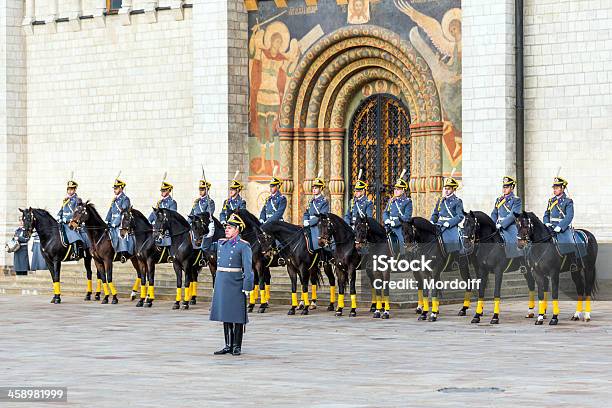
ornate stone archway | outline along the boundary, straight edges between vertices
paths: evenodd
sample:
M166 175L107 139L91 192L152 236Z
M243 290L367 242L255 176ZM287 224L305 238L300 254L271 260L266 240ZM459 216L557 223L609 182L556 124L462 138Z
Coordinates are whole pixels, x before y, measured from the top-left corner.
M440 100L431 71L424 59L410 43L401 39L396 33L377 26L364 25L356 27L347 27L337 30L322 38L310 48L302 58L288 86L283 99L280 122L281 172L286 178L284 189L288 197L288 213L296 223L310 191L313 180L321 170L328 181L332 212L342 214L345 183L343 160L344 139L348 105L357 91L366 83L379 79L387 80L397 85L406 98L411 118L411 188L416 214L424 215L430 209L442 183L442 129Z

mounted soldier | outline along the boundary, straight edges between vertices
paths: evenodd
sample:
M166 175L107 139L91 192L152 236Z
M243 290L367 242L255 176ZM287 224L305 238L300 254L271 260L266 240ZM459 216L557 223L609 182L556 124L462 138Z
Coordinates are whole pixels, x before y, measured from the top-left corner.
M230 184L229 189L229 197L224 201L221 213L220 218L221 223L225 225L228 219L228 216L233 212L239 209L246 209L246 201L241 197L240 192L244 187L242 183L237 180L240 171L236 171L235 175Z
M559 251L561 255L574 254L583 258L586 254L586 243L582 234L575 234L571 224L574 217L574 207L573 200L567 196L566 189L568 182L563 178L556 176L552 184L553 191L553 197L548 200L547 207L543 219L544 224L555 233Z
M62 238L66 237L67 244L72 246L72 249L69 260L76 260L84 257L85 253L85 249L89 248L89 240L86 231L80 226L70 226L75 208L82 202L76 192L78 185L75 181L69 180L67 184L67 195L63 201L62 206L58 213L58 217L61 230L63 234Z
M210 313L210 320L223 322L224 329L225 347L215 352L215 355L227 354L240 355L244 330L244 326L248 321L246 305L246 299L254 287L254 275L252 269L252 254L250 244L246 241L241 239L239 234L245 229L245 222L235 213L228 218L225 229L225 239L220 239L217 254L217 270Z
M273 221L283 221L283 217L287 204L287 200L285 196L281 194L280 189L283 183L281 179L275 176L273 176L269 184L270 194L267 198L260 213L259 222L262 224Z
M367 197L366 192L368 185L367 181L361 180L362 170L360 170L357 181L354 188L354 195L350 202L349 207L344 217L344 221L354 229L355 228L355 224L358 218L363 218L372 217L373 213L373 202Z
M443 189L443 195L437 200L430 219L431 222L437 225L441 232L445 249L448 254L461 251L462 245L459 228L459 224L464 218L463 204L461 199L456 196L456 191L459 185L456 179L452 177L448 177L444 180Z
M212 219L215 211L215 203L209 194L211 183L206 180L204 170L202 167L202 178L199 182L199 197L195 199L193 206L189 215L188 220L191 225L191 218L194 217L199 216L205 213L209 213L211 221L209 225L209 233L205 236L202 239L201 249L206 251L212 248L212 237L215 233L214 222Z
M165 175L160 188L161 198L157 202L154 209L169 209L177 212L177 204L171 195L173 189L173 185L165 181ZM169 231L165 231L163 238L156 238L155 244L160 247L171 247L172 241ZM155 211L152 211L148 218L149 222L154 225L156 219L156 215ZM172 253L168 258L168 262L172 262Z
M514 195L514 190L516 186L516 182L514 178L507 176L503 178L502 191L502 195L497 198L492 212L491 217L504 241L505 251L507 258L514 258L523 256L522 252L518 248L518 229L516 223L516 217L522 213L522 202L520 198Z
M388 234L393 240L393 236L398 239L400 250L403 250L405 241L402 229L402 222L408 222L412 217L413 206L411 198L408 196L409 186L408 181L403 179L406 172L405 168L394 185L393 196L389 201L383 213L383 221Z
M113 185L114 197L112 201L105 220L108 226L113 248L122 263L124 263L132 256L134 249L134 240L125 230L122 236L121 226L122 212L130 208L131 204L129 199L124 192L124 188L126 187L126 183L118 178L120 174L120 172Z
M320 172L319 176L314 179L312 186L312 190L313 197L310 201L303 215L303 223L306 233L310 235L311 250L316 250L320 249L319 242L319 233L318 224L320 215L328 213L330 209L329 203L325 196L321 192L325 188L326 183Z

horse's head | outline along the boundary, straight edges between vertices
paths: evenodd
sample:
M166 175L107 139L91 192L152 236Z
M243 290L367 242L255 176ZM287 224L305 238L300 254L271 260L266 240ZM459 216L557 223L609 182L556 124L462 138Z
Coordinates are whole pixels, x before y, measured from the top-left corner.
M158 240L162 240L165 235L165 231L169 231L170 223L168 215L167 210L153 207L156 217L152 227L153 231L153 236Z
M319 220L318 224L319 234L318 241L321 248L327 247L333 241L334 229L333 223L331 221L330 217L326 214L319 214Z
M133 213L132 212L132 206L121 211L121 216L120 229L126 231L130 234L134 234L133 233L135 226L135 217Z
M26 209L18 209L22 214L23 227L25 231L24 236L29 239L34 230L35 226L35 222L36 220L33 209L30 207Z
M401 221L401 228L404 239L404 246L407 252L411 253L411 252L415 251L418 245L417 238L417 234L416 227L411 220L405 222Z
M356 219L354 227L355 237L355 246L357 250L361 250L365 246L368 244L369 224L367 217L362 217L360 214Z
M89 212L87 208L87 204L79 201L73 212L73 216L71 220L68 225L72 230L76 229L80 225L84 223L88 220L89 216Z
M471 211L468 213L464 213L464 218L462 231L465 250L466 250L466 253L470 253L474 250L476 242L476 238L478 233L480 229L480 225L478 219L474 213Z
M533 241L534 226L532 221L527 212L523 211L516 219L516 223L518 231L518 248L522 249L529 245L530 242Z
M277 250L276 245L276 241L274 237L268 233L264 231L257 235L258 241L260 245L261 251L266 258L272 258Z
M210 215L207 211L199 215L194 215L189 217L191 221L191 225L190 229L196 242L194 243L199 246L205 236L209 234L210 230L209 225L211 221Z

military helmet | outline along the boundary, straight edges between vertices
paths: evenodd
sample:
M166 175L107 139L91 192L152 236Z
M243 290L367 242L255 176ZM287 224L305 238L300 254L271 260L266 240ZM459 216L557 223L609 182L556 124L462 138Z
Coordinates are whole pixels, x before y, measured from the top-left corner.
M503 177L503 187L516 187L516 180L512 177L508 176L504 176L506 177Z
M278 187L282 186L283 182L284 181L275 176L273 176L270 181L269 185L272 186L278 186Z
M553 187L558 186L560 186L564 188L568 185L568 181L565 179L561 177L558 176L554 178L553 185L552 185Z
M366 181L362 180L357 180L356 184L355 182L354 190L360 191L364 190L368 188L368 184Z
M227 224L237 227L241 233L245 228L246 226L244 222L241 218L240 216L233 212L227 221Z
M69 180L67 183L67 188L72 188L76 189L78 187L78 183L73 180Z
M243 184L238 181L239 180L233 179L230 184L229 188L231 189L235 189L239 191L243 189Z
M116 178L114 183L113 188L120 188L118 187L124 188L126 185L126 183L118 178Z
M408 181L404 180L401 176L400 179L399 177L394 185L394 188L398 188L406 190L410 189L409 188L409 186Z
M455 178L451 177L448 177L444 179L444 182L443 187L449 187L454 188L456 189L459 185L459 184Z
M165 190L172 191L173 189L173 185L165 181L163 181L160 188L160 191L167 191Z
M209 189L211 187L211 183L204 179L201 179L199 182L199 189Z
M321 176L314 178L314 180L312 186L315 187L325 188L326 184L325 179Z

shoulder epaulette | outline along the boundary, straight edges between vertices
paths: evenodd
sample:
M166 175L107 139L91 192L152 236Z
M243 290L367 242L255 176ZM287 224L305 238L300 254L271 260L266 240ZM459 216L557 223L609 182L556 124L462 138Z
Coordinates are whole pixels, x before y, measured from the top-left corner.
M242 239L238 240L244 243L249 245L250 247L250 243L247 241L241 238Z

